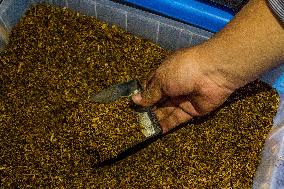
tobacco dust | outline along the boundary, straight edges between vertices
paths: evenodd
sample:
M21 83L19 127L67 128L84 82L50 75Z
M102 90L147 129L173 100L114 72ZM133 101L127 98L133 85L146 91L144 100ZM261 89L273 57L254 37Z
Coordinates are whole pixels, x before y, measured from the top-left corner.
M30 9L12 31L9 43L0 56L0 148L0 186L6 188L157 188L250 188L257 167L264 142L272 125L272 119L276 112L278 101L276 92L260 81L254 82L237 91L222 107L205 118L198 118L177 130L163 137L137 153L113 165L94 170L93 165L100 158L115 154L118 150L141 138L135 115L131 113L127 103L119 101L111 105L100 105L89 100L90 96L109 86L132 79L144 80L150 72L158 66L169 52L148 41L135 37L117 27L98 22L95 18L81 15L68 10L45 5L38 5Z

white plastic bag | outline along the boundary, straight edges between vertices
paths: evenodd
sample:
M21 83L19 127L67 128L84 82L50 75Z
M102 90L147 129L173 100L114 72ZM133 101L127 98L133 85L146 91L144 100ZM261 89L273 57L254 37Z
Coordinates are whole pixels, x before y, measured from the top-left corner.
M280 101L278 110L276 115L273 121L273 126L271 132L266 140L262 156L261 162L258 168L254 179L253 188L256 189L284 189L284 77L283 70L284 66L281 67L272 71L264 76L263 80L272 85L277 91L280 97Z

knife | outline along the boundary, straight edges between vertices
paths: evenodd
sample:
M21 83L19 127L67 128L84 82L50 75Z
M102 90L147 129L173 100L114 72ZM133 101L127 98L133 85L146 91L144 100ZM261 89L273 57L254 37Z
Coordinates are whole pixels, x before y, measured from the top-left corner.
M133 154L146 147L153 142L162 135L162 130L156 117L152 111L152 107L143 107L135 104L132 108L134 110L138 117L139 122L142 127L141 131L145 137L141 142L134 143L127 148L118 153L115 157L110 157L110 158L97 163L93 167L98 168L108 165L112 164L125 158ZM115 101L122 97L128 96L130 98L135 94L142 91L142 88L138 80L131 80L126 82L114 85L90 97L90 99L98 103L110 103Z

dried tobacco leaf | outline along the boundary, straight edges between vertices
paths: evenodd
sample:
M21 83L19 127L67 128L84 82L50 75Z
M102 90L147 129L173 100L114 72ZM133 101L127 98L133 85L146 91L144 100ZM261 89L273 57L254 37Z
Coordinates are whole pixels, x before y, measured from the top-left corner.
M132 79L145 79L149 73L157 67L169 52L145 40L133 36L115 26L111 27L92 18L68 10L46 5L39 5L31 8L13 30L7 47L0 56L0 65L1 69L0 80L1 85L0 92L0 186L6 188L41 188L151 188L250 188L259 160L264 141L272 125L272 119L277 110L278 98L276 92L262 82L256 81L237 91L222 107L206 117L195 119L178 130L165 136L141 151L113 165L93 170L93 163L98 161L99 155L113 155L118 148L126 146L133 140L139 139L140 135L132 130L136 130L136 121L131 111L126 108L127 104L120 101L110 106L100 105L89 100L89 96L109 86ZM113 140L120 134L128 140Z

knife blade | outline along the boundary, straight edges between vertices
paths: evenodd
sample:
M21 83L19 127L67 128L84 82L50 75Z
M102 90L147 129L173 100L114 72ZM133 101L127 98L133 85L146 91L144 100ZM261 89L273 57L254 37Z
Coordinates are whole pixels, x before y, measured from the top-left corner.
M162 130L156 118L153 113L150 109L144 109L144 113L148 114L147 118L144 116L139 116L139 122L143 125L144 129L148 130L151 126L150 132L146 130L147 135L144 134L145 138L142 140L132 144L119 152L119 153L112 157L110 157L101 161L99 161L91 166L95 169L98 169L103 167L106 166L114 164L130 156L147 147L151 144L159 139L163 136ZM146 122L140 119L146 119L144 118L151 120L151 125L147 124L147 126L146 126L148 129L146 129L144 124ZM142 112L136 112L139 114ZM98 156L99 158L99 153Z
M92 96L91 97L90 99L98 103L110 103L124 96L130 96L140 91L138 90L141 89L139 82L136 80L131 80L129 81L115 85L103 90L100 92Z
M103 167L112 165L134 154L147 147L154 142L163 136L159 133L156 134L146 138L143 140L134 144L133 144L127 148L126 148L120 152L120 153L113 157L111 157L102 161L100 161L92 165L92 168L95 169L99 169Z

